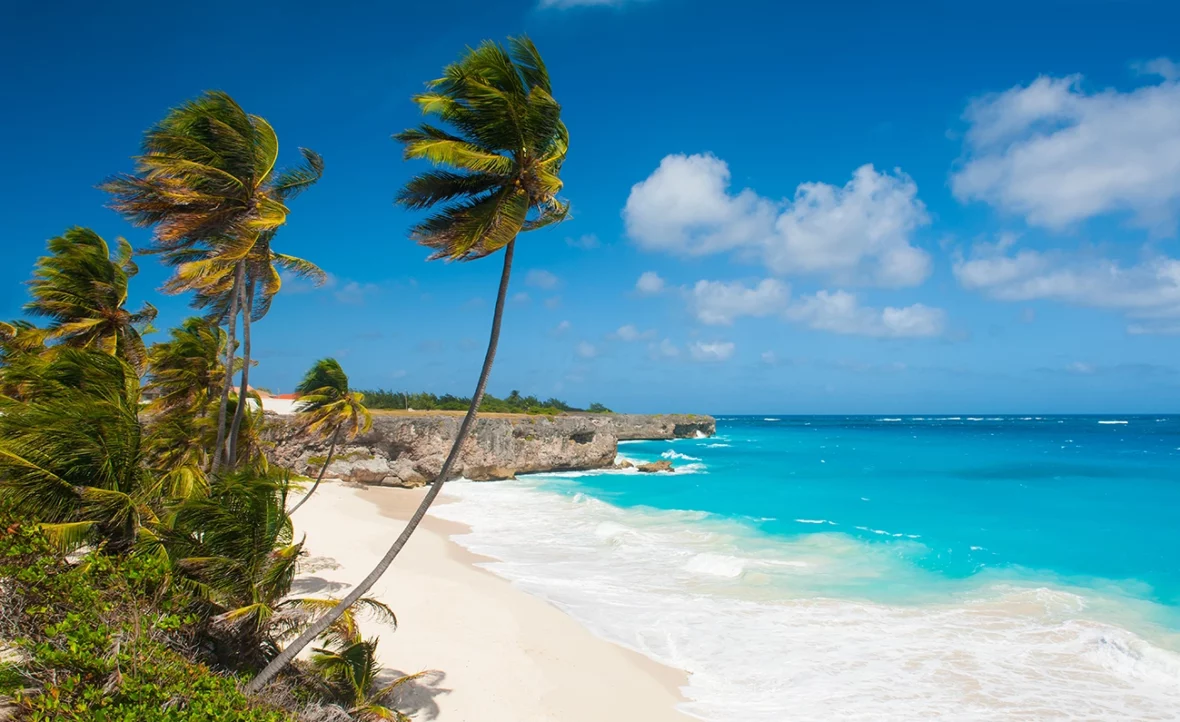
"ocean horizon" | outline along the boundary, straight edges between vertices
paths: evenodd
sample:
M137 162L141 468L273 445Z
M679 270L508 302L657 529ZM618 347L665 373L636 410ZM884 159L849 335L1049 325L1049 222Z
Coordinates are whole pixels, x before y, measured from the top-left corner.
M809 415L717 416L717 434L709 438L621 442L618 455L632 461L672 460L672 474L641 474L632 469L536 474L493 484L459 482L446 488L458 501L437 507L431 513L472 527L457 543L497 560L485 566L569 613L598 635L690 673L684 711L707 720L781 720L786 709L793 719L1176 720L1180 702L1180 532L1174 513L1180 506L1180 415Z

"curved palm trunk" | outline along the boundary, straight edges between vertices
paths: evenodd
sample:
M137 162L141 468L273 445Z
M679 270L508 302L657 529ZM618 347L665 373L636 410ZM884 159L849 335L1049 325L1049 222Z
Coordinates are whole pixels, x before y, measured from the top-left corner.
M267 665L245 688L246 693L257 692L298 655L300 651L326 630L333 623L354 603L369 592L400 552L423 519L429 508L442 490L477 414L495 358L514 252L515 239L506 246L502 271L487 350L475 392L449 453L436 479L402 532L372 571L342 600L328 613L316 621Z
M239 395L239 401L235 408L235 412L227 440L226 461L232 468L237 466L237 447L242 419L244 415L247 401L248 384L251 358L251 319L255 288L255 280L251 278L242 290L243 300L243 365Z
M318 473L317 478L313 485L306 495L292 508L286 513L290 516L307 501L319 486L332 459L334 451L342 424L337 426L333 434L327 456L325 461Z
M238 311L238 304L242 281L244 274L244 262L239 261L235 269L235 278L230 301L228 325L228 335L225 355L226 361L226 372L219 406L217 426L217 438L215 443L211 468L212 473L218 471L221 465L226 432L225 426L229 396L234 376L233 363L235 357L236 331L236 319Z

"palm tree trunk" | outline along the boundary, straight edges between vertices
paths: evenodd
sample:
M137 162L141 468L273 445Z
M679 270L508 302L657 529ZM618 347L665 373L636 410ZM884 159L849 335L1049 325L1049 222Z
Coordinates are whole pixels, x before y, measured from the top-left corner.
M331 442L326 459L319 472L316 480L311 488L305 496L292 508L287 513L288 517L292 514L305 503L319 486L332 459L334 451L342 424L338 424L332 436Z
M237 446L242 419L244 415L247 401L248 384L251 358L251 319L256 281L251 277L242 289L243 299L243 365L238 403L236 407L227 442L226 461L234 468L237 464Z
M242 280L244 275L244 262L240 261L236 264L234 283L231 292L229 311L227 344L225 353L226 361L226 374L221 396L218 414L217 435L211 468L212 473L218 471L222 461L222 455L226 432L225 427L229 395L232 385L234 373L233 364L235 356L236 332L236 319L238 312L238 304Z
M506 246L502 271L487 350L475 392L447 457L436 479L402 532L372 571L342 600L329 612L314 623L269 663L245 688L246 693L256 693L298 655L300 651L320 635L359 599L367 594L401 551L441 491L468 435L482 400L496 353L514 252L515 239Z

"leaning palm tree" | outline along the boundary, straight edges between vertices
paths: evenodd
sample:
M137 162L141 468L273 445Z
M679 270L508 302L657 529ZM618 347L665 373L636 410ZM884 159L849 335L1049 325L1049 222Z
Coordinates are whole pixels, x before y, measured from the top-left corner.
M427 92L413 98L426 115L435 116L450 129L426 123L399 134L406 159L425 159L446 168L425 172L410 180L398 196L398 202L409 209L434 209L434 213L411 229L411 238L434 251L432 259L475 260L503 250L504 256L488 347L475 391L452 446L433 485L397 539L376 566L332 612L297 638L250 683L248 690L257 691L353 602L368 592L400 552L440 492L472 427L495 357L517 235L565 220L569 205L557 198L563 184L558 176L568 148L568 133L560 118L560 106L552 95L548 72L532 41L524 37L510 38L508 48L489 41L467 51L459 61L445 67L443 77L429 83Z
M154 226L153 250L177 271L163 289L168 292L224 290L224 314L215 320L227 323L226 372L218 413L217 434L213 465L219 466L227 433L226 417L235 364L237 319L247 283L247 259L260 239L285 224L289 210L284 202L316 182L322 173L322 159L313 152L302 148L304 164L289 171L275 171L279 147L276 132L263 118L246 113L229 95L214 90L176 108L145 134L142 154L136 158L136 173L117 176L101 186L112 195L112 207L138 226Z
M295 390L301 397L298 405L299 419L307 434L322 437L330 434L330 443L326 458L319 470L314 484L304 497L288 512L292 514L307 501L319 486L332 459L341 431L345 431L348 438L355 438L358 434L369 430L373 424L370 412L363 404L364 394L350 390L347 376L335 358L326 358L316 362L307 373Z
M49 255L39 258L30 283L32 300L24 307L31 315L49 318L48 339L77 348L90 348L123 358L141 374L147 364L147 353L141 334L156 316L156 308L147 303L137 312L127 311L128 283L138 270L132 259L132 248L126 240L119 238L117 250L113 258L106 242L95 231L76 226L48 242Z
M282 286L282 272L292 277L311 281L316 286L322 285L328 277L319 267L309 261L293 256L276 252L272 246L275 232L261 234L245 261L245 278L240 303L243 310L243 362L241 375L240 394L245 394L249 388L249 374L251 363L251 331L252 323L261 319L268 313L272 303ZM237 444L245 406L240 404L235 410L228 436L227 459L232 465L238 462ZM278 194L285 200L316 181L322 173L322 163L309 160L308 168L292 172L305 172L309 177L306 185L294 187L287 183Z

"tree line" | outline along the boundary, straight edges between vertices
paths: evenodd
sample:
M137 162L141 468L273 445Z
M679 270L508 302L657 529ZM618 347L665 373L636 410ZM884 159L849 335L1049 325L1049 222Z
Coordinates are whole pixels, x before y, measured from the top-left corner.
M471 404L471 398L448 394L440 395L424 392L412 393L379 389L363 391L367 406L372 409L391 410L438 410L453 411L466 410ZM479 406L478 411L494 413L554 414L565 413L612 413L610 409L599 403L592 403L585 409L572 406L556 398L540 399L534 395L522 396L519 391L513 390L504 399L485 393Z
M263 321L281 293L284 275L322 283L326 274L312 262L283 253L281 230L290 220L292 203L324 176L325 159L302 147L298 164L281 170L276 129L223 92L210 91L169 111L146 131L132 170L102 182L113 209L134 226L151 230L150 244L136 253L124 239L110 244L92 229L73 227L50 240L29 284L28 318L0 325L0 638L7 647L0 666L0 693L27 719L98 720L195 720L405 719L388 704L395 687L412 678L377 685L376 638L362 638L356 616L366 613L394 626L393 610L365 595L398 554L440 491L480 408L558 408L556 400L486 397L485 390L495 357L518 235L564 221L570 205L558 197L569 138L541 56L528 37L469 48L413 99L427 120L396 135L405 160L430 163L395 194L396 204L428 214L408 230L409 239L431 250L430 260L473 261L499 253L502 265L484 361L471 398L439 397L431 403L466 405L466 413L437 479L378 565L342 599L290 595L305 541L296 538L290 514L310 500L341 436L356 435L371 423L364 394L351 389L343 369L333 359L318 360L300 384L299 418L307 432L330 441L329 456L310 490L291 506L303 483L268 458L258 400L250 385L252 325ZM150 347L144 340L157 316L155 307L126 308L138 254L156 258L172 271L161 292L186 295L196 313ZM307 660L295 659L311 643L316 645Z

